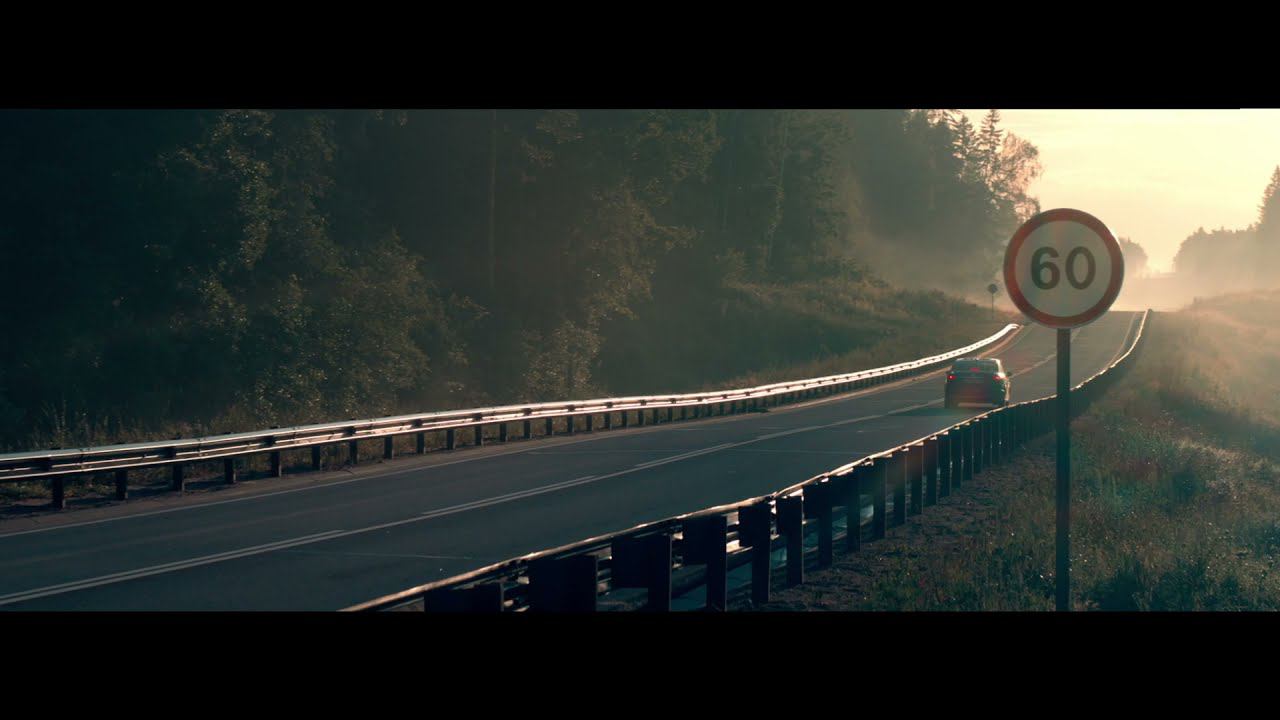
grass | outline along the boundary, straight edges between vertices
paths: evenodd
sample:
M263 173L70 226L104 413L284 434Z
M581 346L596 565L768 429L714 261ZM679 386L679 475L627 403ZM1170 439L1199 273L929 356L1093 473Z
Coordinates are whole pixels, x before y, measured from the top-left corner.
M1280 292L1204 300L1181 312L1153 316L1146 345L1130 373L1072 425L1072 603L1079 610L1272 610L1280 607L1280 407L1275 369L1280 365L1280 337L1272 319L1280 316ZM778 595L779 609L1051 611L1054 583L1054 446L1050 436L1032 444L1009 463L984 472L975 483L898 531L899 536L864 548L862 557L843 559L816 591L803 586Z
M876 283L854 284L825 280L783 285L735 284L722 316L707 326L692 326L676 336L698 339L687 353L666 348L647 365L631 368L631 377L646 379L637 387L613 387L602 394L703 390L756 385L790 379L836 374L909 360L965 345L994 332L1011 320L1004 316L989 318L986 310L936 292L904 292ZM263 423L234 413L208 424L167 423L158 428L131 427L121 422L98 421L51 405L23 448L80 447L261 429ZM0 484L0 509L29 511L50 498L46 481ZM67 500L110 498L114 491L114 480L108 472L67 481ZM162 490L168 483L168 470L161 468L131 473L130 487ZM193 466L188 477L197 483L221 473L217 462ZM247 477L267 471L267 458L251 458L242 471ZM283 418L281 426L329 421L334 418ZM361 458L378 459L381 445L365 442ZM412 452L413 437L397 440L397 453ZM433 432L428 437L433 450L444 443ZM699 324L708 318L693 313L686 320ZM342 455L337 448L332 462L341 463ZM295 453L301 465L306 452Z

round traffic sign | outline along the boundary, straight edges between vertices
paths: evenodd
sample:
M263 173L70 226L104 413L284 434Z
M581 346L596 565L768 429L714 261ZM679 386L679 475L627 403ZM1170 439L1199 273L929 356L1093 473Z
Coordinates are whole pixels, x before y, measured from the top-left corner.
M1104 314L1119 294L1124 274L1123 256L1115 237L1102 222L1090 214L1074 209L1052 209L1034 216L1017 230L1006 249L1003 274L1010 298L1023 313L1039 324L1055 328L1075 328L1089 323Z

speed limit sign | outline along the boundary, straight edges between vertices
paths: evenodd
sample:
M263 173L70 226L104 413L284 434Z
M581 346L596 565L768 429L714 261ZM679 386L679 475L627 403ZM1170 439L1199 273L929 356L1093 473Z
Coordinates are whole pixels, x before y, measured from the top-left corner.
M1056 490L1056 609L1067 612L1071 607L1069 548L1070 502L1070 360L1071 330L1094 321L1108 310L1120 292L1124 273L1123 257L1118 242L1108 228L1094 216L1076 209L1053 209L1034 216L1016 231L1006 250L1003 271L1006 288L1011 299L1022 312L1037 323L1057 330L1057 391L1055 404L1057 457Z
M1005 285L1012 301L1024 314L1041 325L1056 328L1074 328L1090 323L1106 312L1120 292L1124 273L1123 255L1115 237L1102 222L1090 214L1075 209L1054 209L1037 214L1018 229L1007 247L1004 264Z

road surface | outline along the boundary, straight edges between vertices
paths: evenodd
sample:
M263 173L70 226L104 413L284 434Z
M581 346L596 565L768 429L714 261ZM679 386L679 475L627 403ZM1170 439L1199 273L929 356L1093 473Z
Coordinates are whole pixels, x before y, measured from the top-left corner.
M759 413L473 448L254 483L202 496L139 502L50 518L10 520L0 524L0 610L334 610L513 557L675 515L774 491L852 460L934 432L986 408L943 409L941 372L884 386ZM1029 326L993 352L1013 375L1013 403L1054 393L1054 331ZM1073 384L1095 373L1117 357L1137 313L1115 312L1078 331L1073 342Z

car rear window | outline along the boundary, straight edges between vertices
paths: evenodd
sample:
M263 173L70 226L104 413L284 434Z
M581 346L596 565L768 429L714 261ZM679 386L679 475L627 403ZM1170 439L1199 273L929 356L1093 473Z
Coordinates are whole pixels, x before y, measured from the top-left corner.
M962 360L955 362L952 368L952 372L957 373L979 372L984 373L993 373L999 370L998 364L992 360L978 360Z

